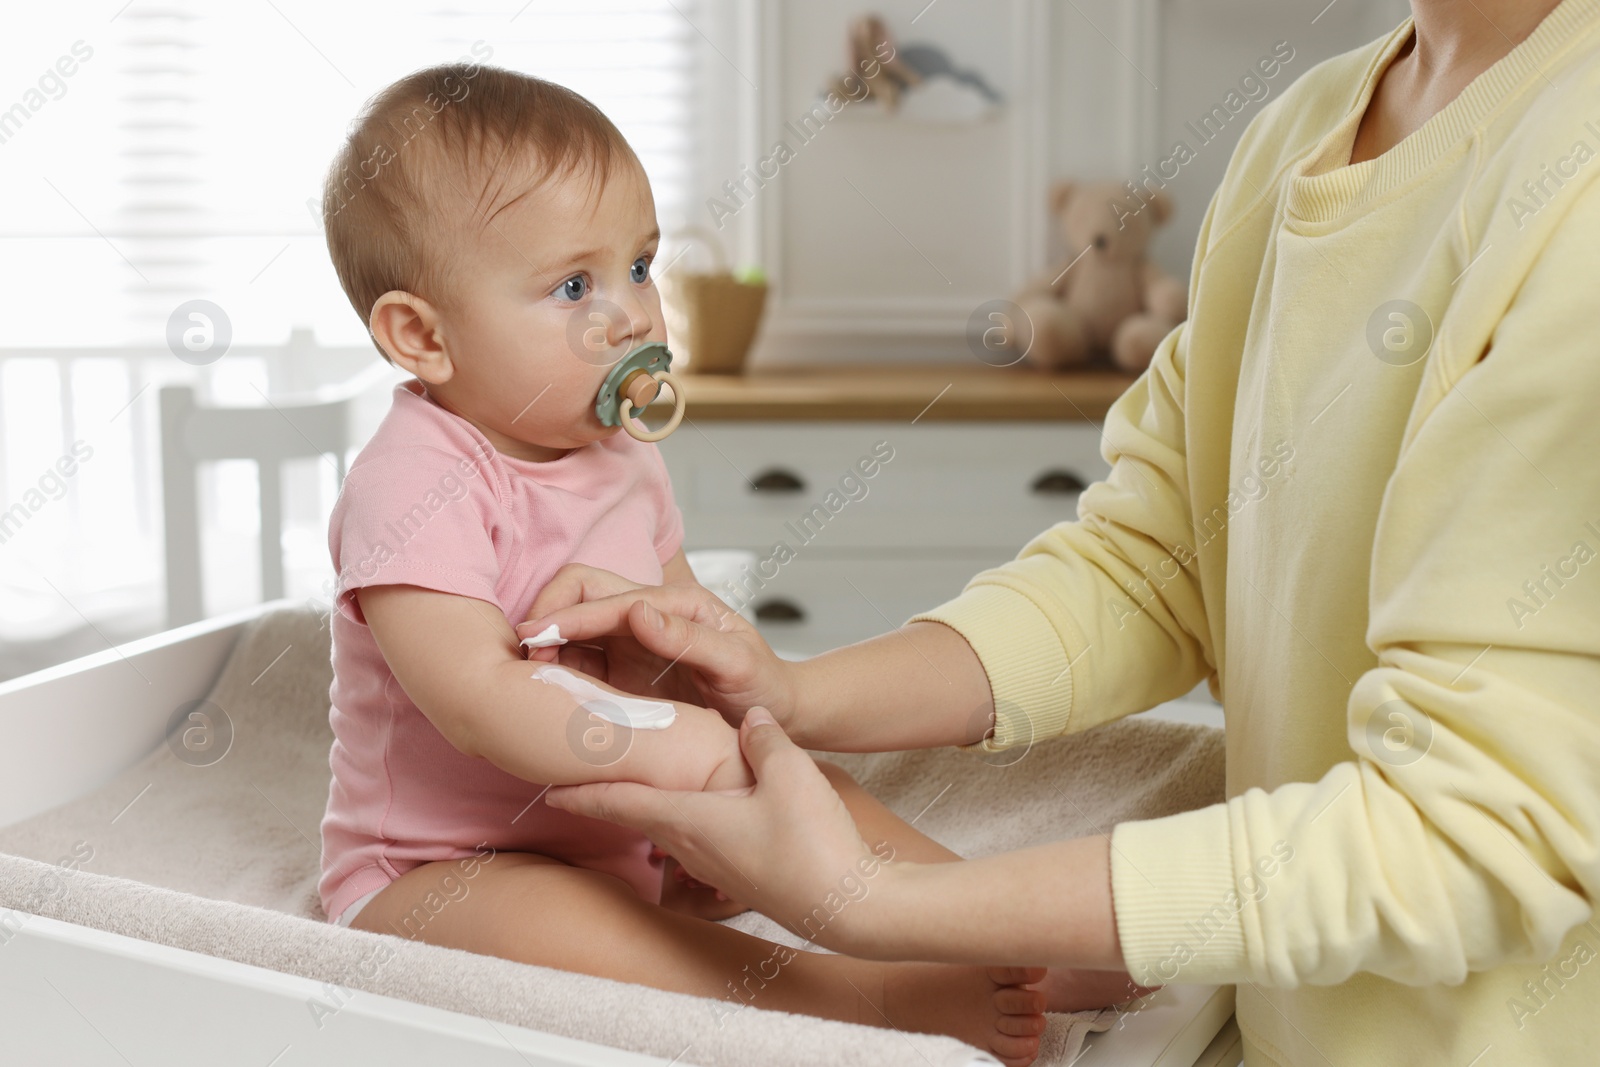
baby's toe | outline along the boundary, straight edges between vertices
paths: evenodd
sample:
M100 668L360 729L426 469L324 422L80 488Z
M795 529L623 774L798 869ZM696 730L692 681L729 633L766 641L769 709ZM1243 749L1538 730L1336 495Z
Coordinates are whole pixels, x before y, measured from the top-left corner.
M997 990L994 999L995 1006L1003 1015L1014 1016L1042 1015L1046 1006L1046 997L1042 991L1030 987L1012 986Z
M1047 1018L1042 1014L1004 1014L996 1021L996 1028L1003 1034L1016 1037L1036 1037L1043 1034L1047 1025Z
M1040 1046L1040 1038L1036 1036L1022 1037L998 1034L992 1043L991 1050L1007 1067L1028 1067L1038 1057Z
M1047 969L1042 967L992 967L988 969L989 977L999 985L1028 985L1043 981L1047 974Z

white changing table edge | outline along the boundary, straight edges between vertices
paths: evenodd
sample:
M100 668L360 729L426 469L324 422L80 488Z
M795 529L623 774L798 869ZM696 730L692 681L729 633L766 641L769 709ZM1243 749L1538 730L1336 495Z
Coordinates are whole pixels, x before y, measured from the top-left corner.
M468 1062L499 1067L662 1067L666 1060L262 968L38 916L30 916L0 949L0 1002L15 1019L0 1034L0 1047L7 1063L71 1063L77 1067L125 1067L130 1062L195 1067L223 1062L329 1067L371 1062L420 1067L443 1062Z

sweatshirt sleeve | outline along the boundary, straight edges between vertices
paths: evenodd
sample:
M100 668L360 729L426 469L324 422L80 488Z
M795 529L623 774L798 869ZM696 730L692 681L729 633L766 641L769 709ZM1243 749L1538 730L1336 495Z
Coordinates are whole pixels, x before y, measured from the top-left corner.
M1360 971L1410 985L1463 982L1469 972L1551 958L1572 928L1592 917L1600 886L1600 479L1593 464L1600 453L1600 347L1589 289L1600 274L1600 183L1591 183L1526 270L1500 262L1510 296L1483 353L1436 352L1443 395L1410 433L1386 493L1375 540L1367 641L1379 662L1356 680L1347 705L1349 758L1319 780L1248 791L1224 803L1161 819L1121 824L1112 834L1112 888L1126 964L1141 981L1335 984Z
M1180 696L1215 669L1197 556L1187 545L1194 540L1184 404L1191 323L1183 323L1163 338L1148 369L1111 407L1104 424L1100 448L1111 472L1080 494L1077 520L1060 523L1031 540L1014 561L976 575L958 597L909 621L936 621L955 629L976 652L989 678L996 712L993 736L973 747L990 751L1080 731ZM1194 263L1202 263L1218 202L1214 195L1200 230Z

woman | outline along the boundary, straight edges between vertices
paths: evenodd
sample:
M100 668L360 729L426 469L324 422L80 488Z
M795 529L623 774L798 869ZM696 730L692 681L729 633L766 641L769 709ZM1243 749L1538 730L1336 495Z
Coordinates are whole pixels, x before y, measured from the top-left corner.
M727 609L680 588L636 589L597 571L571 571L545 594L525 635L555 622L573 640L608 635L611 681L669 687L744 719L744 746L760 782L749 796L670 795L619 783L550 791L552 804L645 829L695 876L784 921L806 915L866 850L827 784L793 746L865 751L974 742L991 749L1077 731L1156 705L1207 678L1227 709L1227 802L1022 852L957 863L885 865L820 940L861 957L1128 969L1139 982L1236 982L1247 1063L1590 1063L1600 1042L1600 939L1600 531L1600 323L1595 315L1600 249L1600 1L1413 0L1413 17L1388 37L1312 69L1251 123L1205 216L1194 261L1189 317L1106 419L1107 479L1083 493L1078 520L1040 534L1013 563L977 576L961 596L889 635L797 664L783 664Z

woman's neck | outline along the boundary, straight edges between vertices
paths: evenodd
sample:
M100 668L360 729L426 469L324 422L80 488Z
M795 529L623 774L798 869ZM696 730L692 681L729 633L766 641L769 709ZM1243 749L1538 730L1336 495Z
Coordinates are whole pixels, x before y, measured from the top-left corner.
M1420 80L1460 81L1464 84L1510 52L1559 4L1559 0L1411 0L1416 40L1412 55Z
M1349 160L1353 164L1375 158L1408 136L1452 101L1466 86L1523 41L1557 5L1560 0L1412 0L1414 34L1385 70L1358 127Z

